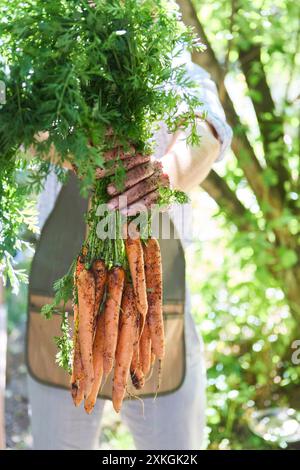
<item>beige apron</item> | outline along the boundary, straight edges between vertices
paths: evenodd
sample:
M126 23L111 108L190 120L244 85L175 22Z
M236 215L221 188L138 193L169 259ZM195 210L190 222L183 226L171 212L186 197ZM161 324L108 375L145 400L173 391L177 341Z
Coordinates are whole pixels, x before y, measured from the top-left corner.
M87 209L87 201L80 196L77 182L75 176L71 175L69 181L62 189L58 197L54 208L44 226L31 267L29 290L27 336L27 364L30 375L36 380L43 384L64 388L69 388L69 375L55 363L56 345L53 338L60 335L60 326L61 316L56 314L49 320L44 319L40 312L42 306L52 301L53 295L53 283L67 272L75 256L80 250L86 230L84 215ZM176 236L174 227L171 222L171 238L167 240L159 239L162 254L164 295L163 296L163 306L166 342L166 352L162 367L159 390L157 394L158 378L158 364L156 363L152 374L142 391L136 391L131 384L128 388L128 396L132 395L146 396L159 395L174 392L182 385L185 375L184 311L185 299L185 262L183 250L180 242ZM112 380L111 375L99 394L103 398L111 398ZM66 308L72 320L72 307L70 303Z

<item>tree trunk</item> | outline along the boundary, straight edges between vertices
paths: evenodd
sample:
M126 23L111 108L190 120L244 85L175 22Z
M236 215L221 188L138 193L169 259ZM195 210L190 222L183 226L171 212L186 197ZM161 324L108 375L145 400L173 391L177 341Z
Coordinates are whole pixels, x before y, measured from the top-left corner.
M295 331L296 335L294 339L299 339L300 312L300 292L299 285L300 269L298 266L292 269L286 270L281 274L283 290L285 294L287 302L289 306L290 311L296 323Z

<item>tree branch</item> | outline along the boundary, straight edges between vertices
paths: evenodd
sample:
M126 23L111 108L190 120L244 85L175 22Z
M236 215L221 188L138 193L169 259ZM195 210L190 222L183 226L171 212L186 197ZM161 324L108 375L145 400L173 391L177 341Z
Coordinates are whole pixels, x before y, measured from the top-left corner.
M251 215L248 210L241 202L227 184L224 178L220 177L215 171L211 171L207 178L202 182L201 186L216 202L219 206L221 210L228 216L237 227L242 230L247 231L251 230L251 225L249 221ZM249 217L245 217L248 213Z
M254 85L251 81L251 77L255 73L255 91L259 93L260 96L256 99L251 96L253 104L261 130L262 137L269 143L273 141L274 137L270 135L271 131L270 127L264 118L264 114L267 113L272 116L272 121L277 119L275 115L275 105L267 81L261 58L261 47L258 45L251 44L247 50L239 50L239 55L241 67L250 92L254 89ZM282 128L280 134L282 136ZM252 71L255 67L255 72Z
M199 19L192 0L176 0L181 10L183 21L189 26L193 27L198 35L207 47L206 51L202 53L195 51L192 56L194 62L200 66L208 69L216 82L220 93L220 97L228 121L233 129L241 129L242 127L239 117L235 110L232 102L225 88L224 80L225 76L224 69L219 63L216 57ZM236 156L248 182L254 193L261 207L267 206L270 211L270 216L274 218L279 216L283 208L283 203L277 189L273 187L269 188L265 183L263 177L263 169L257 159L250 142L245 132L237 134L236 132L233 139L232 148Z
M206 48L205 52L194 51L193 56L193 61L197 63L201 58L202 67L208 69L213 79L218 85L223 83L225 76L225 72L222 66L220 65L210 44L202 25L198 19L196 10L191 0L177 0L177 4L179 5L182 15L182 18L185 24L193 28L195 32L200 39L205 44Z
M239 55L241 67L248 87L256 115L261 135L265 156L268 165L276 171L278 178L278 187L281 197L285 198L284 182L290 180L290 176L288 171L284 165L282 156L282 152L279 148L274 156L274 149L271 148L273 142L281 141L283 146L283 126L282 119L276 115L274 103L267 80L263 65L261 59L261 46L251 44L247 50L240 50ZM251 80L253 76L253 68L255 68L255 86ZM251 91L256 94L251 96ZM268 158L272 154L272 158Z

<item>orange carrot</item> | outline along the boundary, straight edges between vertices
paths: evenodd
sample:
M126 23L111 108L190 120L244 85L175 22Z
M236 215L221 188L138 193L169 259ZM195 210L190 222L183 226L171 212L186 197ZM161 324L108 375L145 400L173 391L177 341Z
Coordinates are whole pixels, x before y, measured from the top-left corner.
M122 267L114 267L108 272L107 291L107 295L104 310L105 333L104 358L104 373L106 377L112 370L116 350L118 335L119 316L125 277L125 273Z
M149 328L148 321L146 321L142 335L140 341L140 347L139 351L140 355L140 360L141 368L145 377L149 374L151 367L151 343L150 332Z
M135 229L132 223L130 225L130 232L125 239L125 246L131 275L133 284L137 310L138 310L142 317L140 335L143 329L148 308L145 276L144 261L143 249L139 234L136 228Z
M80 348L79 337L79 314L78 309L77 288L77 284L78 276L84 268L83 258L80 255L77 260L76 266L74 274L74 298L73 302L74 322L73 345L73 363L71 381L71 393L75 406L79 406L83 398L83 384L84 374L82 364Z
M156 357L153 351L151 351L151 367L153 367L156 359Z
M95 281L93 273L91 271L84 268L78 276L77 287L78 296L79 318L79 339L82 362L85 378L85 387L84 394L86 398L91 392L94 379L93 362L92 350L93 346L94 326L95 291Z
M103 361L104 339L104 316L103 314L99 316L98 315L95 337L93 345L93 360L94 376L94 380L91 392L87 398L86 397L84 408L89 415L92 411L95 405L102 380L103 374Z
M74 303L73 311L74 309L74 324L73 347L73 363L71 381L71 392L73 400L75 406L79 406L83 398L83 393L81 393L82 389L82 381L84 376L81 358L80 348L78 330L78 305Z
M127 381L129 376L129 371L133 353L134 332L135 310L135 305L134 292L131 285L127 284L124 290L121 308L119 333L115 361L113 386L112 397L114 408L116 412L120 411L125 394Z
M157 240L152 238L147 240L147 241L143 248L144 252L145 267L147 291L148 307L147 319L149 326L152 348L155 355L161 360L164 355L164 329L162 303L162 273L161 256L159 244Z
M145 377L143 372L141 368L139 367L137 367L133 373L131 370L131 377L133 386L138 390L140 390L144 387L145 383Z
M96 318L98 314L103 298L107 279L107 270L105 264L103 260L95 260L92 265L92 270L94 275L95 281L95 299L94 322L94 327L96 327Z
M136 389L142 389L145 383L145 380L143 372L141 368L140 359L139 349L140 329L140 320L141 316L140 316L139 312L136 312L134 323L134 336L133 351L133 355L130 368L131 379L133 384Z

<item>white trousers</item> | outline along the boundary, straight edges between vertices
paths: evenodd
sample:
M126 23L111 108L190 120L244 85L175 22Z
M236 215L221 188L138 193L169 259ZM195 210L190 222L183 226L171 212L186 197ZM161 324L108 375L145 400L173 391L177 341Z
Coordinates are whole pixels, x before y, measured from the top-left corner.
M144 414L139 400L126 400L123 404L121 415L122 420L128 427L133 436L136 448L140 450L201 450L205 420L205 375L202 340L198 336L191 314L186 314L186 374L184 382L179 390L168 395L144 399ZM28 381L31 410L31 418L34 449L50 450L89 449L96 449L101 431L101 421L106 400L98 399L92 415L87 415L82 407L74 408L69 391L43 385L29 377Z

